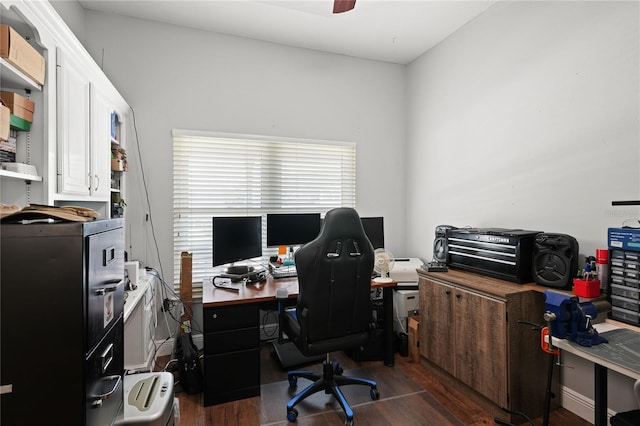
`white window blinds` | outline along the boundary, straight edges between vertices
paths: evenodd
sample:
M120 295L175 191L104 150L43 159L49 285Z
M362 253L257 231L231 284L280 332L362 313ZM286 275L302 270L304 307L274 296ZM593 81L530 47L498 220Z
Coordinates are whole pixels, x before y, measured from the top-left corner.
M346 206L355 207L356 155L354 143L284 139L270 139L261 137L211 134L180 130L173 130L173 204L174 286L179 287L180 255L183 250L193 254L193 270L194 296L198 296L201 283L213 275L212 258L212 216L263 216L263 233L265 234L266 213L319 212L323 214L332 208ZM265 246L265 239L263 235L263 257L271 254Z

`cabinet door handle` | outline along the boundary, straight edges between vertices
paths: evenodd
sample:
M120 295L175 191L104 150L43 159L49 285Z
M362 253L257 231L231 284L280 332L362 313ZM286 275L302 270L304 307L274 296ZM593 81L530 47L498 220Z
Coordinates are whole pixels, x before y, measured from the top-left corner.
M113 359L113 343L110 343L107 347L103 352L100 357L101 362L102 366L102 373L104 373L107 369Z
M99 391L96 393L90 393L89 398L93 399L92 403L92 407L95 408L102 406L104 400L108 399L112 395L116 392L120 386L122 380L121 376L117 375L112 375L101 378L94 388ZM111 388L105 391L104 390L105 384L111 384Z
M103 266L106 266L116 259L116 250L114 246L111 246L104 249L103 250Z
M96 183L94 191L96 191L97 192L99 187L100 181L99 175L97 174L94 175Z
M460 294L456 294L456 298L459 299L463 296Z
M95 294L99 296L104 295L107 293L116 291L117 289L123 281L124 280L120 280L116 279L117 280L111 280L105 283L105 284L109 284L108 285L104 287L98 288L95 290Z
M452 294L451 293L451 290L445 290L445 294L448 295Z

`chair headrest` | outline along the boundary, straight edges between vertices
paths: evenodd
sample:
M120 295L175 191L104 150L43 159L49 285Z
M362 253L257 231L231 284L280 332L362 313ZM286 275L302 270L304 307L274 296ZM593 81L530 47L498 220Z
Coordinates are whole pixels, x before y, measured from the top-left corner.
M343 207L330 210L325 216L322 228L317 238L329 241L336 239L359 239L366 237L357 211L352 208Z

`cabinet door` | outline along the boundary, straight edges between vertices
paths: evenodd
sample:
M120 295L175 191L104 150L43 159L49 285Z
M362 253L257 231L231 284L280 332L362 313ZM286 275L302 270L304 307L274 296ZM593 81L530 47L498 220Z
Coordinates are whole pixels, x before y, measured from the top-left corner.
M453 324L452 301L454 289L450 286L426 279L420 278L420 302L421 306L420 341L420 354L450 374L454 374L453 341Z
M83 73L80 67L60 49L56 49L57 69L56 79L57 85L57 112L58 138L57 142L58 168L58 193L85 195L90 195L91 163L90 165L89 102L90 84L88 79Z
M110 196L110 175L111 141L111 126L110 122L112 109L109 100L99 91L95 85L91 85L91 181L91 195L102 200L108 200Z
M456 288L454 309L455 339L455 376L461 381L503 408L508 406L507 393L507 379L508 375L506 325L506 303L489 297Z

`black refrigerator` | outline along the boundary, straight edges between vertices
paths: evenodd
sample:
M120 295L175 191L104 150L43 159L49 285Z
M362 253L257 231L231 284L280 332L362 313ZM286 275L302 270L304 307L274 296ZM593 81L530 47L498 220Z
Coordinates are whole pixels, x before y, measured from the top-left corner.
M114 424L123 414L123 387L124 357L123 350L124 262L124 235L122 218L79 223L0 224L0 329L0 424L5 425L57 424L97 426Z

